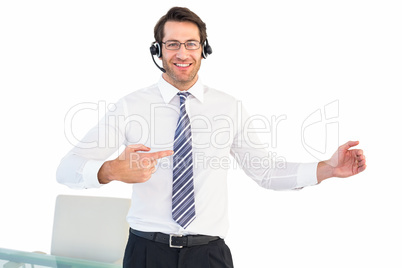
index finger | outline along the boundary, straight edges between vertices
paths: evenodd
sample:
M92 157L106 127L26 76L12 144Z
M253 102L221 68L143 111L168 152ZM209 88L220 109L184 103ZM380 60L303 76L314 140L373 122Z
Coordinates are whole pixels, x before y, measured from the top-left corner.
M143 153L143 154L148 156L149 157L156 159L158 159L172 155L174 152L171 150L164 150L166 151L161 151L150 153Z

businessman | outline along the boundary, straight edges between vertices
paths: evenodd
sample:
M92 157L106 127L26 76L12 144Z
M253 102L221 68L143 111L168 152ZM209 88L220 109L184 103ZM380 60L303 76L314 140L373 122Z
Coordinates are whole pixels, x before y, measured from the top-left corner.
M248 115L241 103L231 96L202 84L198 76L202 61L213 52L208 42L205 23L194 13L187 8L173 7L158 21L154 29L155 40L150 49L152 56L162 60L162 66L157 65L163 74L156 84L136 91L120 99L113 109L63 158L57 172L57 181L73 188L95 188L113 181L120 181L132 185L132 204L127 219L131 228L123 263L123 267L165 267L214 268L233 267L232 256L224 240L228 229L227 176L228 167L235 162L239 164L247 175L262 187L275 190L296 189L318 184L329 177L348 177L366 170L366 161L362 150L351 148L358 145L358 141L350 141L341 146L329 160L316 163L288 163L277 166L274 161L268 165L263 161L269 154L251 128L252 116ZM109 160L110 156L118 151L120 155L115 159ZM123 145L124 151L118 150Z

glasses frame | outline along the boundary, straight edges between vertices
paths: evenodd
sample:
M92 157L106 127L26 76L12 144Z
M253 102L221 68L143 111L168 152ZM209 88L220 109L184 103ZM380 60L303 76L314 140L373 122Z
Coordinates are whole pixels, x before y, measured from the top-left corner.
M169 50L173 51L180 50L182 44L183 45L184 45L187 50L196 50L200 48L201 46L201 42L196 40L189 40L183 43L179 42L180 41L169 40L165 42L162 42L162 44L164 44L166 49ZM180 46L176 49L169 49L166 44L166 43L170 43L168 42L173 43L178 43L179 45ZM188 48L187 47L187 43L189 42L198 43L198 47L194 49Z

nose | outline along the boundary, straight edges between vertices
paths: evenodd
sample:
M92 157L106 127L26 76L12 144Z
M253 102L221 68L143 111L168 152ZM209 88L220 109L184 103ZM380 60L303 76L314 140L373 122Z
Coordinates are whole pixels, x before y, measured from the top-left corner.
M184 44L181 44L180 48L179 49L176 54L176 57L181 60L183 60L187 59L189 54L188 55L188 50L186 49Z

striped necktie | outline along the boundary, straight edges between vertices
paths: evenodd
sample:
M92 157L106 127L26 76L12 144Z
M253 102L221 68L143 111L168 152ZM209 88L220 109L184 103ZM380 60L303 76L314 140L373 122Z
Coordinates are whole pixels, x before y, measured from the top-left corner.
M178 94L180 98L180 114L176 129L173 150L174 150L173 163L173 179L172 202L172 217L179 225L185 228L195 219L195 202L194 195L193 172L192 145L192 138L190 122L185 106L185 102L190 93L188 92L179 92Z

